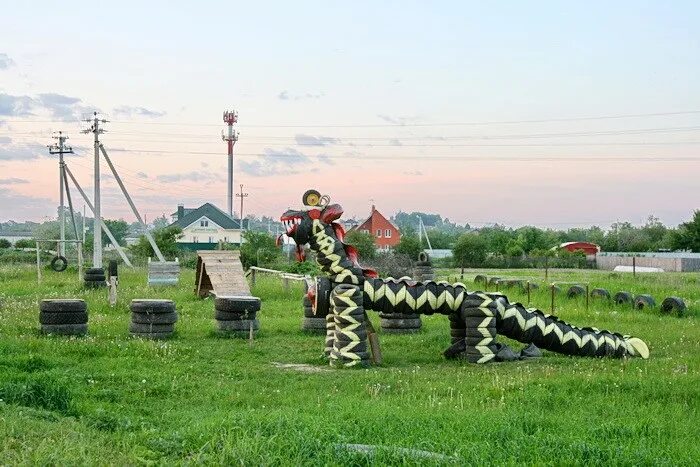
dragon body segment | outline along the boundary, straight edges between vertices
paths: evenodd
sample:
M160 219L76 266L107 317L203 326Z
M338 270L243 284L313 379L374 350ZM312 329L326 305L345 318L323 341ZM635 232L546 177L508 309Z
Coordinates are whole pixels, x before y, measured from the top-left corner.
M298 257L303 258L302 246L308 243L315 253L318 264L331 282L331 290L341 286L337 294L311 292L318 308L319 300L325 308L332 307L331 294L337 304L342 302L339 297L349 294L348 286L353 286L357 307L382 313L423 314L437 314L449 315L453 345L444 352L447 358L461 357L475 363L512 359L502 345L495 342L498 334L545 349L569 355L600 357L604 356L617 357L640 356L648 359L649 352L645 343L640 339L590 327L577 327L536 309L528 309L519 303L510 303L504 295L497 293L470 292L464 284L432 281L418 282L408 279L378 278L376 272L359 266L355 249L344 243L344 230L336 221L342 213L342 208L336 204L321 208L313 205L302 211L289 210L280 218L287 228L286 234L296 242L299 253ZM362 361L355 354L349 353L349 362Z

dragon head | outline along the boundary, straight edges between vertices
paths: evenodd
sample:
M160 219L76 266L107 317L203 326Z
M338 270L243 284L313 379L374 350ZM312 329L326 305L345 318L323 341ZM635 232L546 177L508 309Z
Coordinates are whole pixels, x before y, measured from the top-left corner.
M319 192L315 190L308 190L303 197L304 210L287 210L280 219L285 228L285 234L297 244L297 260L304 261L304 245L310 244L311 248L317 252L317 260L327 265L330 273L337 273L341 269L351 270L358 275L362 275L363 271L357 261L357 252L354 247L344 244L345 232L343 226L337 221L343 213L342 207L338 204L328 204L330 199L326 196L321 197ZM373 274L373 271L365 270L365 274ZM280 235L278 243L282 240Z

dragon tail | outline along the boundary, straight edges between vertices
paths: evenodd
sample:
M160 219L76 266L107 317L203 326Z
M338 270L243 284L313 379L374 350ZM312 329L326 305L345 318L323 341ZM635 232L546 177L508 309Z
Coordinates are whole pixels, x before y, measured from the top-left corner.
M496 336L500 334L523 343L532 343L538 347L563 354L577 356L622 358L636 356L648 359L649 353L648 347L641 339L591 327L580 328L565 322L552 315L548 315L537 309L527 309L520 303L509 303L505 297L497 294L476 293L468 296L462 304L460 316L465 322L466 357L473 362L484 363L497 358Z

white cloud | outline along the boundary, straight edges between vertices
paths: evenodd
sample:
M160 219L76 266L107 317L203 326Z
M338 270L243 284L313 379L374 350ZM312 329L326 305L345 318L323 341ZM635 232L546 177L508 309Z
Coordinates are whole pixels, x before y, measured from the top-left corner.
M5 53L0 53L0 70L5 70L15 65L15 62Z

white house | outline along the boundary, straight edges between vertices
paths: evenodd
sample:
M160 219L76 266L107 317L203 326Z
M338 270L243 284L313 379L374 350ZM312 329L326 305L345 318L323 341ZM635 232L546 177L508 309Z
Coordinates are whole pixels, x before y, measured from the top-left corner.
M182 227L183 236L177 241L182 249L198 250L215 249L219 242L237 244L242 243L242 234L248 223L243 220L243 229L241 229L241 221L231 217L226 213L210 203L206 203L198 208L186 208L179 204L177 212L172 214L173 224Z

